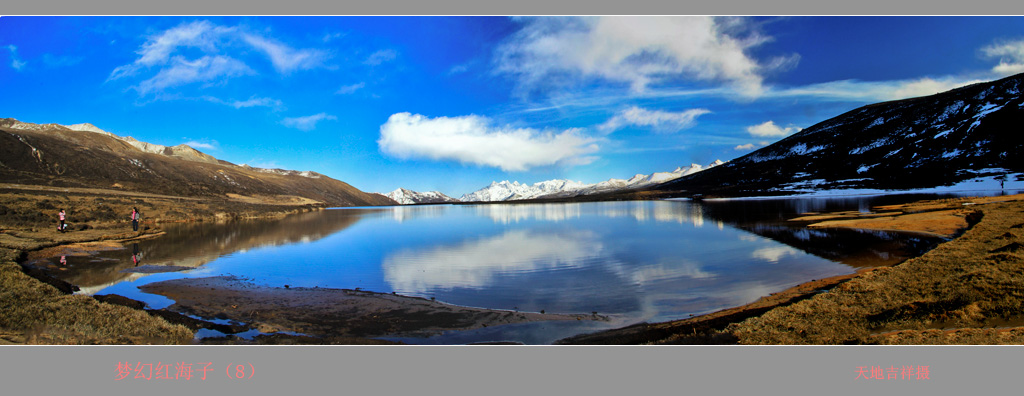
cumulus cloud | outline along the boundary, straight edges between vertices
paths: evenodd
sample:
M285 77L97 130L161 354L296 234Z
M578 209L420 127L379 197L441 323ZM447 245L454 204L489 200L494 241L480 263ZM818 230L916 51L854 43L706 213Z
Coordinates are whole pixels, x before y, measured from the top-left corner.
M374 66L393 60L397 57L397 52L393 50L388 49L386 50L380 50L375 52L368 57L363 63L367 65Z
M562 18L547 17L527 19L523 28L497 50L497 71L517 75L527 87L566 77L600 78L629 84L635 92L643 91L650 84L678 78L728 83L742 95L756 97L763 92L763 72L774 68L791 67L799 60L796 56L774 59L762 64L748 54L748 50L771 39L752 32L742 36L735 33L744 31L742 19L695 16L671 17L614 17Z
M752 143L742 145L738 145L734 147L734 150L746 151L751 150L758 146Z
M8 45L7 47L11 54L12 61L11 65L15 70L20 71L27 63L19 58L17 54L17 47L13 45Z
M622 111L604 123L598 126L599 130L610 132L628 126L650 127L657 132L675 132L689 128L696 124L696 118L701 115L711 113L706 109L691 109L680 112L669 112L657 110L648 110L636 106L632 106Z
M109 75L108 81L117 80L136 76L142 73L155 73L133 87L142 95L173 87L199 82L208 83L215 80L222 80L243 75L253 75L257 72L237 56L246 56L248 49L256 49L256 53L265 55L278 73L285 74L295 71L322 67L328 55L325 51L313 49L295 49L269 37L246 32L240 27L216 25L208 21L184 23L148 37L136 52L138 56L132 63L116 67Z
M601 241L590 231L565 232L556 234L535 233L522 230L514 230L498 236L428 249L407 249L391 254L383 260L382 267L385 281L395 289L418 293L424 293L436 289L449 289L453 287L487 287L503 274L533 272L544 269L581 267L587 259L599 255L602 249Z
M322 66L327 54L323 51L312 49L295 49L274 40L264 37L251 34L243 34L242 39L247 43L266 54L270 59L275 69L281 73L288 73L298 70L305 70Z
M598 139L585 136L578 129L570 129L559 132L545 131L529 128L516 128L509 126L494 126L488 118L479 116L443 117L432 118L406 113L393 114L380 128L379 148L385 153L401 158L427 158L435 160L454 160L467 163L500 168L506 171L523 171L533 167L558 164L569 165L587 164L596 159L587 155L598 151Z
M282 122L283 125L305 131L309 131L315 129L317 123L323 120L336 120L337 117L323 113L318 113L318 114L302 117L285 118Z
M792 126L781 128L772 121L770 120L761 124L750 126L746 128L749 134L760 137L782 137L801 130L801 128Z
M1016 41L1005 41L994 43L981 49L982 54L986 57L991 58L998 58L999 64L993 67L992 71L997 74L1004 76L1016 74L1024 72L1024 40L1018 40Z
M337 94L351 94L364 87L365 83L361 82L359 83L343 86L335 93Z

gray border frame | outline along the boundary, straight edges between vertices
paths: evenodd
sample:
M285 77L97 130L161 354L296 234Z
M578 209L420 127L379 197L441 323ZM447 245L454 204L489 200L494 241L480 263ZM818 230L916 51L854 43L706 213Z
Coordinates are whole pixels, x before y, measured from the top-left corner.
M1001 0L977 0L967 1L945 0L932 1L866 0L835 2L815 0L781 0L767 1L745 0L690 1L670 0L527 0L505 1L455 0L385 0L363 1L293 0L289 1L267 0L179 0L173 1L105 0L95 1L39 0L35 1L9 1L0 8L0 15L1024 15L1024 3Z
M288 395L303 392L324 392L330 394L404 394L425 393L464 394L624 394L655 391L704 394L736 394L743 392L863 395L867 392L899 393L970 394L984 388L1010 389L1019 383L1016 363L1024 346L919 346L899 347L839 346L389 346L0 346L0 394L49 394L98 391L107 394L180 395L184 392ZM868 1L834 3L806 0L759 2L752 0L720 0L711 3L655 0L613 1L551 1L527 0L488 3L470 0L419 1L393 0L347 3L316 0L221 2L186 0L170 2L45 0L8 2L0 10L0 15L529 15L637 15L660 14L710 15L1024 15L1024 3L989 0L928 2ZM117 364L135 364L212 363L207 380L136 379L132 376L117 381ZM929 366L929 379L858 380L858 367L899 368ZM256 368L252 378L241 380L228 377L232 364Z

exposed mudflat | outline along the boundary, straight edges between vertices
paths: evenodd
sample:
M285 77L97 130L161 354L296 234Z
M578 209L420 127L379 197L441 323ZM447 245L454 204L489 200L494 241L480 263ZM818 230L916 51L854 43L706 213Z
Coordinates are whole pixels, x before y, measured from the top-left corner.
M167 309L207 318L225 319L248 324L265 333L292 332L321 337L339 337L427 336L450 330L464 330L515 323L550 320L608 320L602 315L547 314L493 310L456 306L421 298L356 290L315 288L291 288L259 286L235 277L222 276L218 277L179 279L153 283L140 287L145 292L163 295L177 302Z

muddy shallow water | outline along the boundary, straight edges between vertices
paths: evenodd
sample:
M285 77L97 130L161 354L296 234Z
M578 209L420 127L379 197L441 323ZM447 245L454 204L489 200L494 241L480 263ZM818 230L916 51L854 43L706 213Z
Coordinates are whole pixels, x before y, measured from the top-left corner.
M165 225L167 236L135 242L116 250L100 250L83 255L64 255L66 264L55 257L36 257L32 264L50 269L55 275L79 286L84 294L117 294L145 302L152 308L164 308L175 302L162 295L141 292L139 286L177 279L230 275L246 279L254 285L270 287L352 289L425 298L461 306L524 312L609 315L611 321L542 321L447 332L438 336L393 338L404 342L449 344L498 341L544 344L570 335L639 322L672 320L741 305L808 280L854 272L859 267L891 264L922 253L942 240L900 233L845 230L812 230L786 223L786 219L810 211L871 208L871 198L829 200L819 199L704 202L658 201L537 204L453 205L338 209L295 215L276 221L241 221L213 224Z

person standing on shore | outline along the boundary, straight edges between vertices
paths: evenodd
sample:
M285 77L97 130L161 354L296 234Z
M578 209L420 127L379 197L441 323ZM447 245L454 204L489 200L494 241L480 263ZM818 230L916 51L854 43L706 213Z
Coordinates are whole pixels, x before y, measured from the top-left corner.
M137 209L138 208L133 207L133 210L131 214L131 219L132 223L133 231L138 231L138 227L139 219L140 215Z
M66 216L65 212L63 208L61 208L58 214L59 220L58 231L60 232L64 232L65 230L65 222Z

